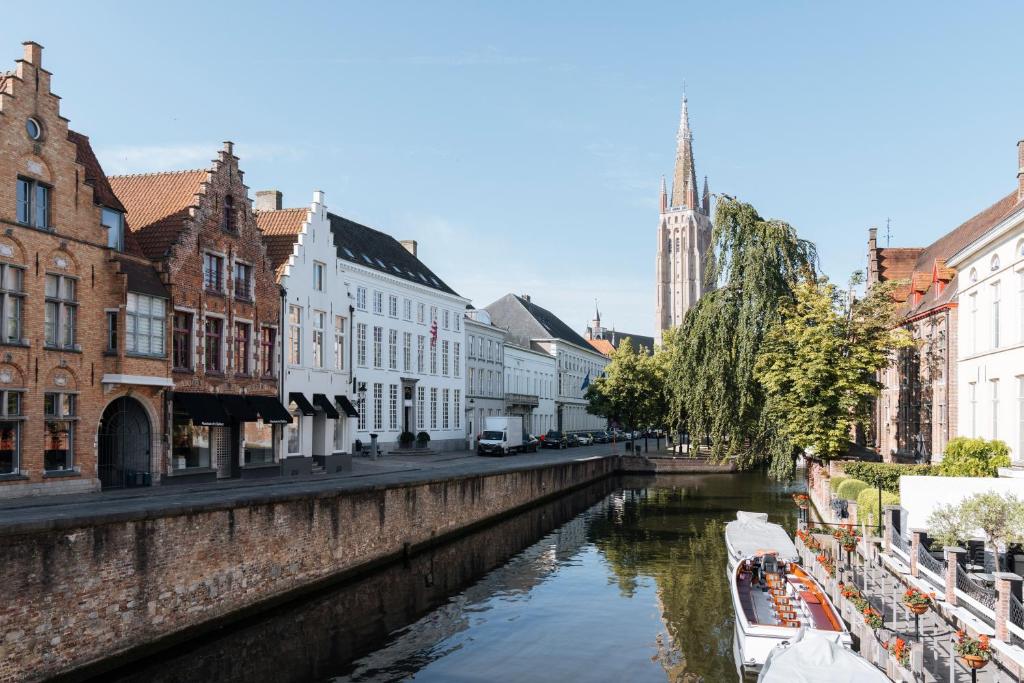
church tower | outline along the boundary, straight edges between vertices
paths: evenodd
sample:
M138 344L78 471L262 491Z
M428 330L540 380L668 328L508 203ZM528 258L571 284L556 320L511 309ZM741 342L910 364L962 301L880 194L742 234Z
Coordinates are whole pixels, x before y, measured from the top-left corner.
M711 288L705 281L705 259L711 247L712 225L710 215L710 196L706 176L702 192L699 196L688 115L687 100L684 94L679 125L674 173L670 193L663 177L661 187L656 270L656 325L657 343L661 343L663 332L682 323L685 313Z

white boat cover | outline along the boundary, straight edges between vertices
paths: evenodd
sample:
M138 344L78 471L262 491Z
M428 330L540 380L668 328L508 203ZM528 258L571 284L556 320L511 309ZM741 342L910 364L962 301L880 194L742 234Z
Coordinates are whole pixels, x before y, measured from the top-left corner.
M758 678L758 683L821 683L827 681L831 683L885 683L890 681L884 673L852 651L826 637L805 632L799 639L787 646L776 646L769 655Z
M779 559L790 562L799 562L800 556L792 540L787 533L780 525L768 522L766 513L758 513L738 511L736 520L729 522L726 526L726 541L735 561L767 552L776 552Z

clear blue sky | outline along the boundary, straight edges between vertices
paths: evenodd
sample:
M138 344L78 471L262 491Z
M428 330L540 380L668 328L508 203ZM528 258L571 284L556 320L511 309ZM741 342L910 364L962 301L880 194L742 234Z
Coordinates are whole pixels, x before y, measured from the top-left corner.
M865 263L867 227L892 219L894 245L924 245L1015 187L1015 142L1024 135L1023 43L1024 6L1011 3L627 3L511 2L213 3L48 3L45 21L38 12L7 12L0 30L0 70L21 55L21 40L38 40L73 128L90 135L108 174L207 166L223 139L234 139L250 189L279 188L290 206L306 205L314 189L324 189L331 210L421 244L421 257L456 289L482 307L505 292L526 292L578 329L584 327L598 297L606 324L638 333L653 333L653 277L658 184L671 170L680 96L686 81L699 175L708 174L712 188L752 202L764 216L786 219L819 245L825 271L839 282Z

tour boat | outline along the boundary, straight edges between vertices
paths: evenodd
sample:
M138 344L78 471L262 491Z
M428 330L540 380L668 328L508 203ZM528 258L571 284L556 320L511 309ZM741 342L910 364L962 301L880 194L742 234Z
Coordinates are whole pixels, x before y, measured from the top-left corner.
M739 512L737 521L741 523L739 527L727 528L726 537L730 552L729 582L736 617L734 650L741 676L759 671L776 645L791 643L806 633L813 633L846 647L852 646L852 639L835 607L819 583L800 566L795 548L787 535L785 544L780 542L777 533L760 535L765 547L747 550L753 539L747 534L763 532L765 527L778 526L767 523L767 518Z
M742 511L737 511L736 519L726 524L725 537L730 569L734 568L743 559L754 556L759 552L772 551L780 561L798 562L800 558L799 552L789 535L781 525L768 522L768 514Z

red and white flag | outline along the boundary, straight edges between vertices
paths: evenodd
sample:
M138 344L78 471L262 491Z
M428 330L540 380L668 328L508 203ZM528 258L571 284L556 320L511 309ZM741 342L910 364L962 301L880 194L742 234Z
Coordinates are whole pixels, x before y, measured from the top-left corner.
M430 342L432 348L436 346L438 330L437 321L435 317L432 322L430 330Z

